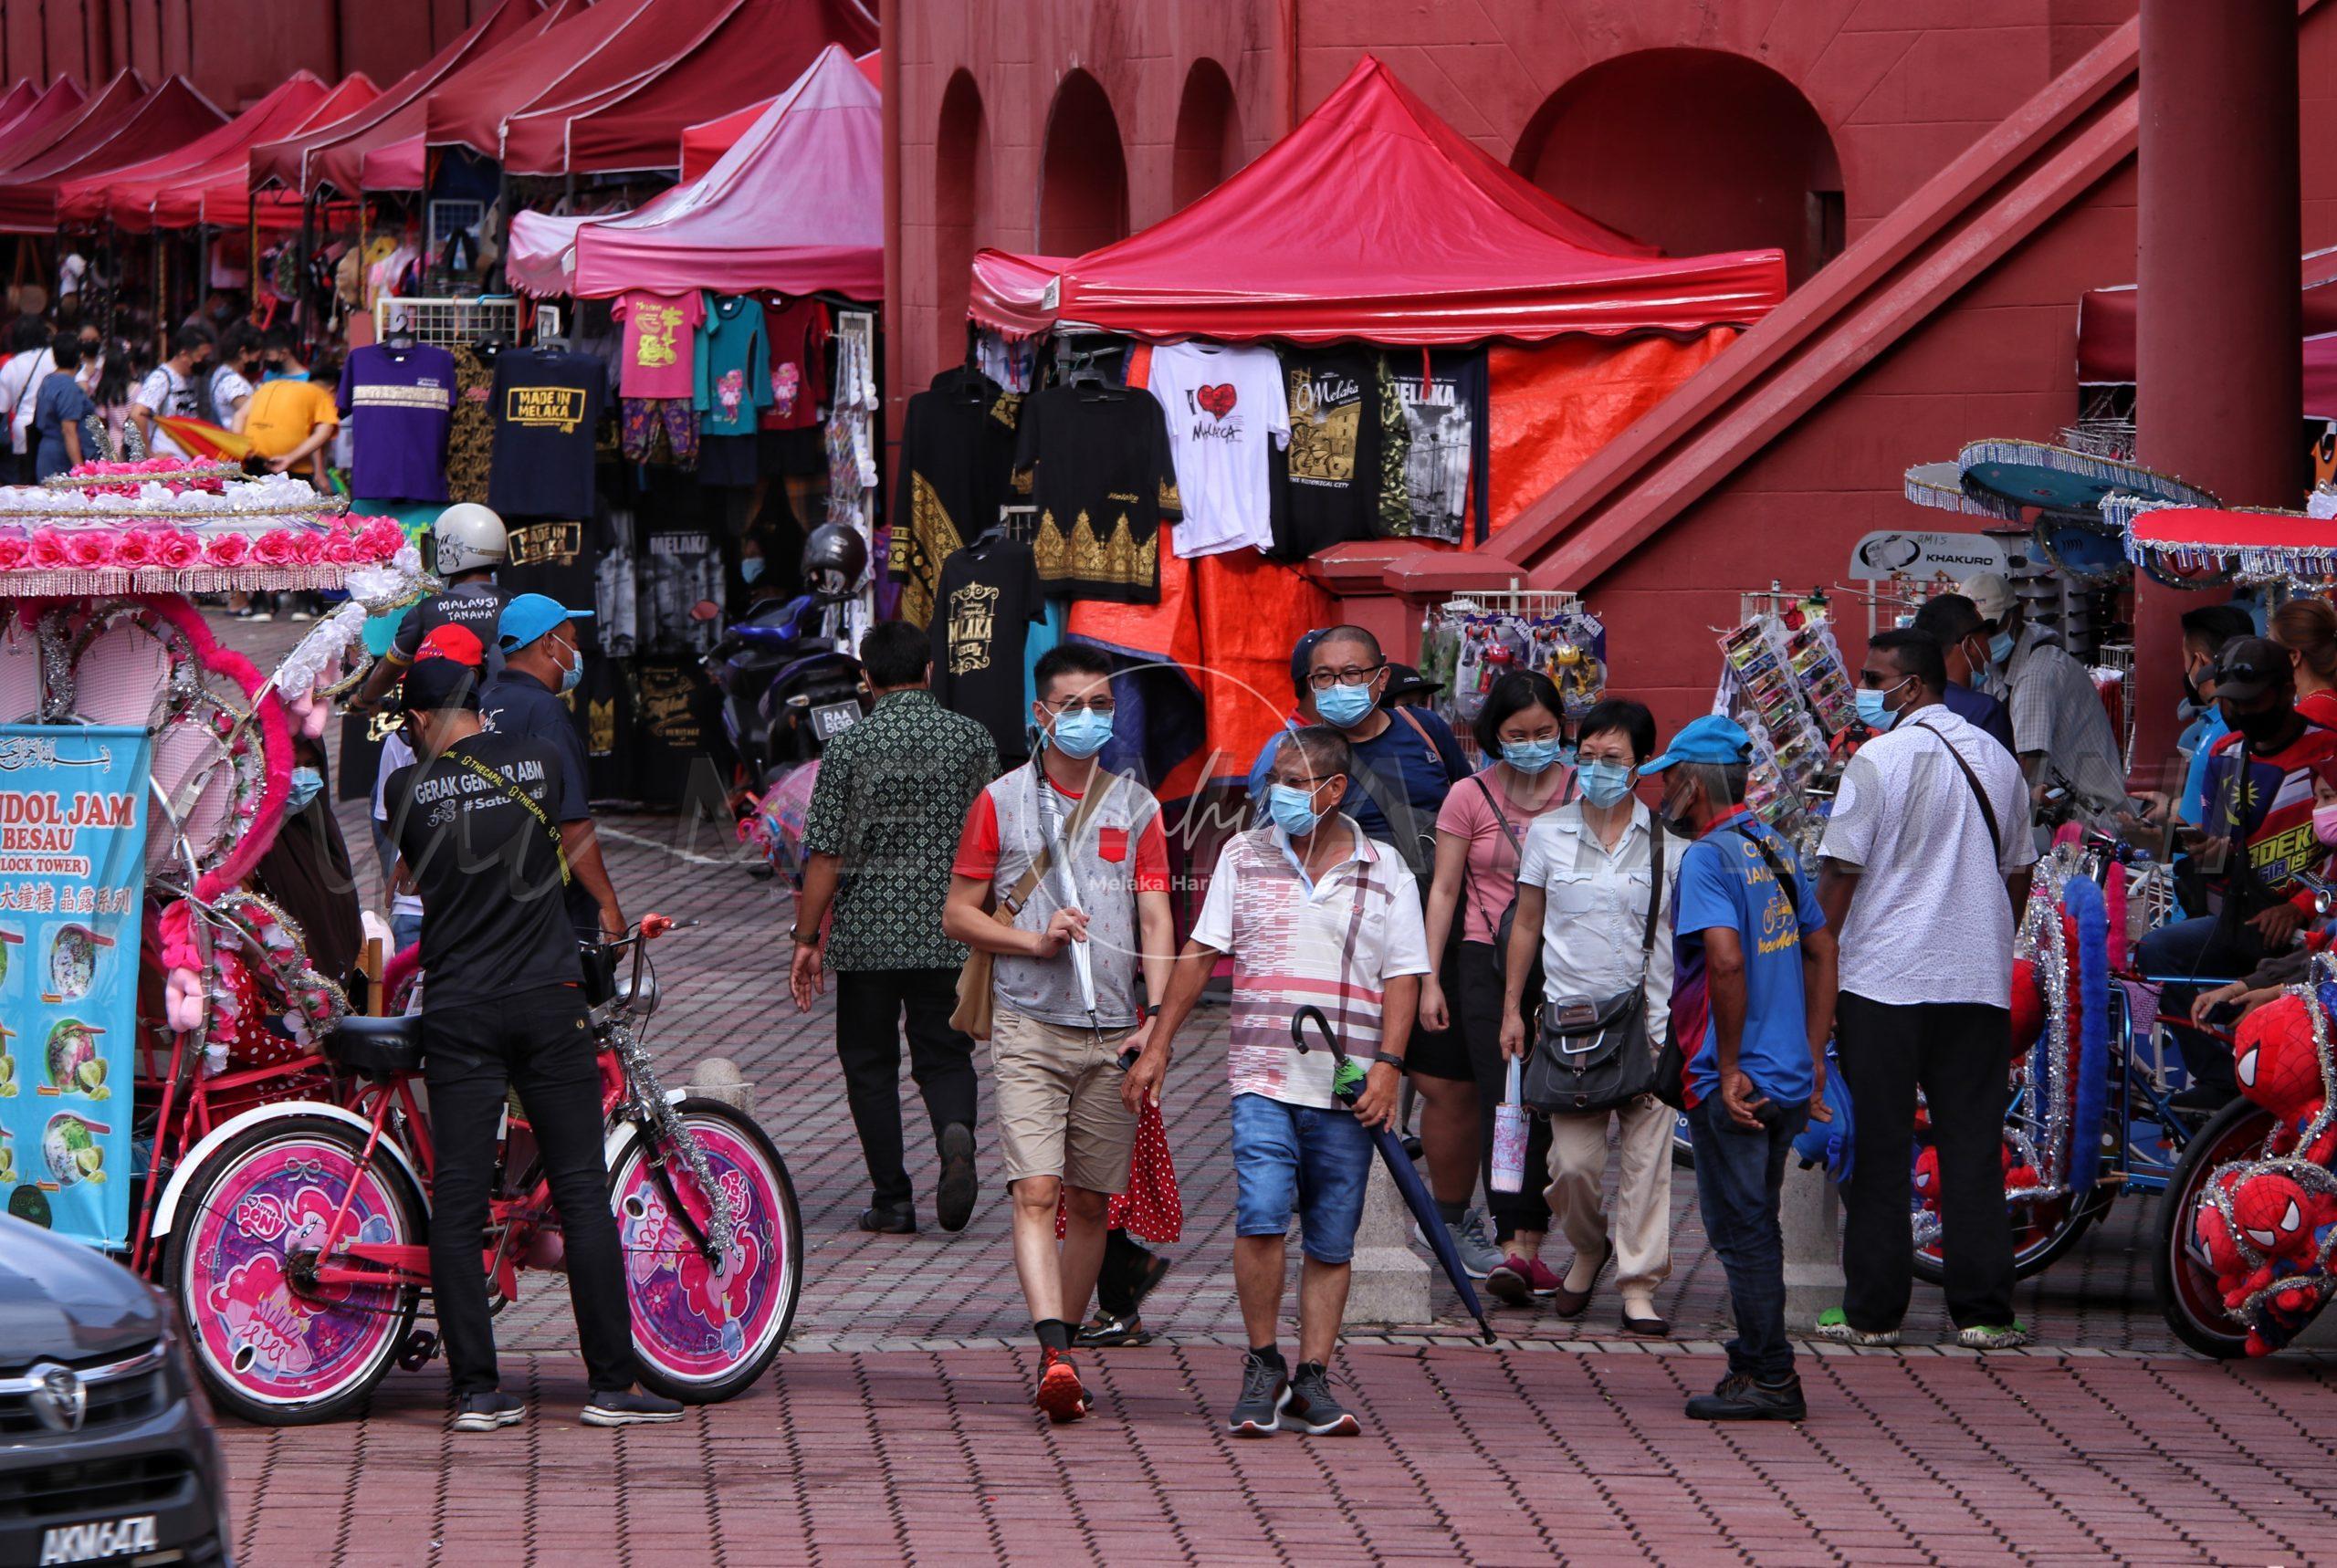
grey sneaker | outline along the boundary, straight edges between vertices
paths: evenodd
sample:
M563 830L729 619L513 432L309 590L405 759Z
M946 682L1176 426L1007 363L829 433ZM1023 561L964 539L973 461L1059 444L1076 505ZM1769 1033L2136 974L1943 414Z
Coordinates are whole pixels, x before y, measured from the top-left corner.
M1447 1227L1465 1273L1472 1280L1482 1281L1505 1261L1504 1255L1493 1245L1486 1232L1482 1213L1472 1208L1467 1212L1460 1225ZM1417 1220L1413 1228L1416 1239L1424 1246L1434 1247Z
M594 1391L582 1412L581 1420L586 1426L607 1427L679 1421L686 1412L681 1403L641 1390L617 1391Z
M1229 1429L1239 1437L1267 1437L1279 1428L1281 1414L1293 1394L1282 1363L1268 1361L1253 1352L1244 1354L1242 1394L1229 1419Z
M2033 1336L2024 1325L2016 1322L2007 1325L1996 1326L1976 1325L1962 1328L1957 1332L1956 1342L1963 1348L1984 1351L2013 1349L2032 1343Z
M1813 1330L1813 1336L1860 1347L1883 1348L1897 1346L1901 1342L1901 1332L1896 1329L1882 1331L1860 1331L1849 1324L1842 1309L1835 1308L1823 1312Z
M518 1396L499 1390L462 1396L452 1423L454 1431L466 1433L484 1432L519 1423L525 1416L524 1404Z
M1292 1375L1284 1409L1284 1418L1309 1435L1352 1437L1360 1434L1360 1426L1356 1416L1343 1409L1330 1392L1330 1378L1326 1366L1319 1363L1302 1363Z

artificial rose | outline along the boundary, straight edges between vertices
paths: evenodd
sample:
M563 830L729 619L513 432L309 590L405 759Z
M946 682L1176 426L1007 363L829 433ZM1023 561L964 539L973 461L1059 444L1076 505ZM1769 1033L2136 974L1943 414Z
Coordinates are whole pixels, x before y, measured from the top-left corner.
M86 528L68 531L65 543L67 559L76 570L91 570L110 566L113 559L113 542L110 529Z
M282 529L274 529L258 536L252 545L252 559L261 564L278 567L292 564L296 561L296 535Z
M35 528L31 539L29 559L34 568L43 570L59 570L70 564L63 531L49 526Z
M29 538L21 529L11 529L0 533L0 571L12 570L22 567L28 558L30 550Z
M185 570L194 566L204 558L204 542L191 531L174 528L162 531L158 543L158 563L171 570Z
M135 570L153 565L158 558L158 535L154 529L136 527L116 535L114 545L114 564L126 570Z
M302 565L315 565L325 559L326 538L321 532L304 530L291 536L294 560Z
M396 520L390 518L374 518L366 521L358 536L361 551L368 559L387 559L406 543L406 537L403 528Z
M244 565L250 554L250 540L242 534L226 533L213 536L204 547L203 555L208 564L224 569L231 570Z
M325 537L323 543L323 560L337 565L353 565L363 559L358 539L349 533L336 531Z

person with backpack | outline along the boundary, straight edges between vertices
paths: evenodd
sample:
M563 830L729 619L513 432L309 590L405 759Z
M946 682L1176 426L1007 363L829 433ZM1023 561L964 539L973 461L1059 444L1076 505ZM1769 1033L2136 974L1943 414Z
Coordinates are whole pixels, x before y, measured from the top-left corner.
M1519 1059L1584 1037L1567 1031L1575 1021L1593 1017L1626 1032L1625 1050L1644 1050L1651 1060L1637 1074L1647 1089L1609 1108L1550 1113L1546 1166L1548 1174L1547 1207L1575 1249L1567 1273L1549 1295L1557 1315L1575 1319L1587 1312L1597 1278L1610 1263L1616 1267L1622 1332L1650 1337L1668 1336L1669 1325L1653 1306L1653 1291L1671 1273L1670 1176L1675 1114L1652 1091L1653 1065L1668 1040L1673 967L1668 927L1675 902L1681 855L1632 790L1639 768L1655 749L1652 713L1637 702L1609 698L1582 717L1577 770L1580 799L1546 815L1528 831L1517 876L1517 903L1505 956L1499 1048L1504 1058ZM1609 1123L1617 1126L1620 1176L1612 1219L1603 1204ZM1528 990L1538 955L1539 1019L1528 1027ZM1640 996L1637 1022L1623 998Z
M1500 1041L1504 988L1500 927L1518 894L1519 856L1535 823L1576 797L1576 777L1563 740L1563 705L1555 685L1540 672L1515 671L1495 682L1474 722L1474 737L1490 765L1450 791L1437 819L1436 856L1424 921L1430 952L1443 953L1460 918L1460 940L1451 997L1434 973L1422 977L1419 1019L1425 1027L1441 1031L1458 1023L1478 1092L1480 1166L1502 1262L1488 1272L1487 1289L1513 1306L1527 1306L1556 1292L1561 1281L1538 1257L1551 1215L1537 1177L1515 1194L1494 1191L1490 1163L1495 1108L1504 1099L1507 1072ZM1547 1166L1551 1132L1546 1120L1530 1120L1526 1169L1538 1172Z
M1936 639L1911 629L1884 631L1871 638L1856 695L1861 721L1875 734L1848 763L1820 843L1818 899L1839 941L1839 1063L1851 1099L1856 1179L1844 1190L1844 1307L1821 1316L1818 1333L1855 1345L1896 1345L1913 1283L1912 1169L1917 1092L1921 1090L1938 1157L1946 1301L1963 1347L2007 1349L2028 1342L2013 1315L2013 1243L2004 1197L2002 1152L2011 1049L2010 1008L2015 928L2038 857L2020 767L2007 752L1942 704L1945 660Z

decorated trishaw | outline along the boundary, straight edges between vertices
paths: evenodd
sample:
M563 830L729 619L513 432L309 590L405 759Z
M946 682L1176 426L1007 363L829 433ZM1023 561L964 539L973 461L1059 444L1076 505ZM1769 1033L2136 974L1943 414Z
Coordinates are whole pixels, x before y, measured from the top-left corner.
M410 952L355 999L309 963L298 922L252 880L288 809L297 736L320 740L333 702L364 674L363 625L435 588L397 521L356 517L299 479L179 458L91 463L37 487L0 488L0 1190L10 1214L112 1252L171 1293L214 1401L248 1418L278 1423L326 1419L351 1409L393 1365L420 1366L436 1343L415 1322L427 1295L431 1149L415 1019L383 1011L417 982ZM675 924L653 915L589 966L613 1186L644 1382L696 1402L729 1397L760 1375L783 1342L800 1292L801 1226L783 1162L759 1125L739 1111L660 1087L645 1040L657 997L648 943ZM516 1297L520 1268L560 1268L560 1231L524 1119L514 1113L504 1140L482 1261L498 1307ZM320 591L341 598L271 673L216 640L192 594Z

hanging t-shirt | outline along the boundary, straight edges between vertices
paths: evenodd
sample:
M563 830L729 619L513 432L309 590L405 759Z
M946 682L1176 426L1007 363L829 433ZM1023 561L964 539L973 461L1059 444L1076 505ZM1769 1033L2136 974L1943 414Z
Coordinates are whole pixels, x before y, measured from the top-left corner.
M933 615L935 589L941 565L965 544L998 522L998 507L1011 497L1018 420L1023 401L981 373L959 365L943 372L907 402L887 554L889 574L901 585L900 615L917 624L927 624Z
M645 656L636 663L638 747L634 781L637 796L652 807L679 804L686 793L692 763L704 753L700 706L697 688L705 676L697 658L659 658Z
M618 298L612 313L624 326L619 392L626 398L693 398L697 329L705 317L704 297L695 291L676 297L637 291Z
M1147 383L1165 412L1184 515L1173 543L1178 554L1189 558L1249 546L1263 549L1272 546L1269 448L1290 441L1292 427L1278 361L1271 350L1188 342L1155 348Z
M512 348L498 354L490 402L493 453L487 500L504 517L584 517L594 510L594 438L602 407L605 377L603 362L593 355L571 351Z
M700 332L697 356L695 405L702 416L702 437L747 435L755 430L758 412L770 397L763 309L753 300L741 296L708 296L708 309Z
M594 603L594 562L598 552L590 548L591 521L572 519L535 520L508 522L508 562L498 571L498 582L508 598L524 593L541 593L566 606L583 608ZM576 623L581 644L597 646L596 623L587 621Z
M589 773L589 797L595 800L625 800L635 797L634 768L634 700L627 662L609 657L588 659L579 695Z
M1043 618L1044 602L1031 546L1003 537L982 540L953 554L941 568L931 629L933 655L931 685L935 698L947 707L980 721L991 732L1002 763L1011 765L1028 758L1028 709L1024 701L1024 644L1032 623Z
M447 488L449 501L487 503L492 455L492 401L498 353L487 353L465 343L453 350L456 373L456 391L450 427L447 458Z
M1466 528L1473 511L1475 538L1483 538L1489 505L1486 361L1483 350L1453 350L1430 353L1425 381L1416 358L1399 352L1389 361L1407 425L1409 444L1404 469L1411 537L1461 542L1471 536Z
M1147 604L1159 601L1158 524L1180 516L1176 465L1159 404L1144 392L1091 384L1052 387L1022 402L1013 467L1040 511L1033 551L1048 595Z
M764 306L770 397L760 412L760 428L768 430L802 429L817 424L828 395L824 349L831 331L827 308L814 299L802 298Z
M445 463L456 381L453 356L445 349L417 344L400 349L379 344L355 349L344 364L338 404L352 433L351 495L360 499L430 504L447 500Z
M1379 421L1375 355L1355 349L1284 351L1281 359L1291 430L1287 452L1276 457L1275 468L1287 474L1273 489L1273 555L1294 561L1341 541L1374 537L1379 475Z

